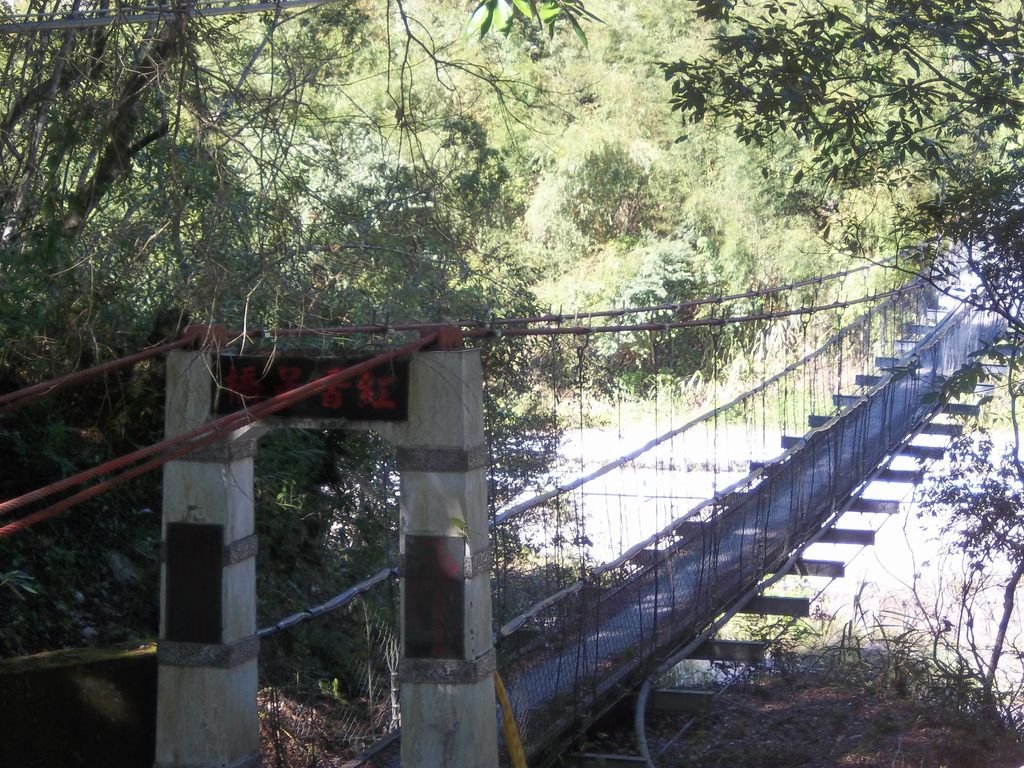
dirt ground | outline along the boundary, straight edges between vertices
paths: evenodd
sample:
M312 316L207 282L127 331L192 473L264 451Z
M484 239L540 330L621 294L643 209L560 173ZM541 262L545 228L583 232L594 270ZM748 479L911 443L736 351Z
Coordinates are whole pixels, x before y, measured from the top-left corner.
M916 697L890 680L877 681L852 674L847 678L833 670L830 674L798 671L764 675L729 685L715 697L710 711L701 716L648 714L647 739L656 768L984 768L1024 768L1024 744L1015 732L960 710L941 689ZM349 705L343 706L324 697L307 697L303 704L282 692L263 690L260 701L265 766L275 768L350 768L352 758L380 738ZM623 708L619 714L606 719L593 728L578 751L602 754L637 754L631 708Z
M791 673L733 685L716 697L710 713L695 719L686 715L648 715L647 738L657 768L833 768L856 766L863 768L1019 768L1024 765L1024 746L1012 731L981 724L975 719L941 703L916 701L891 690L879 691L810 673ZM588 752L634 752L632 728L623 722L621 727L595 732L585 747Z

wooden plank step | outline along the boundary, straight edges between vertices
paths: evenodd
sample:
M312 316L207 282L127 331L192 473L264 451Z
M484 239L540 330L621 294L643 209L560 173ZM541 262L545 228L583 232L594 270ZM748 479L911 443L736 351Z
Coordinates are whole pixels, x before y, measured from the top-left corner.
M868 529L860 529L830 528L817 540L822 543L843 544L847 544L865 546L872 546L875 542L875 531Z
M647 706L649 711L658 713L703 714L709 712L713 706L714 695L713 691L670 688L652 689Z
M973 417L979 416L981 411L980 406L974 404L960 403L946 403L942 408L942 412L949 415Z
M881 356L876 358L876 367L885 371L894 369L897 365L899 361L897 357L889 357Z
M941 318L945 316L945 311L938 308L926 308L922 313L926 322L933 324L937 324Z
M898 354L903 355L909 353L917 346L918 342L917 340L909 339L899 339L894 342L894 351Z
M754 598L742 609L741 613L767 616L808 617L810 613L810 600L807 598L759 595Z
M810 415L808 418L808 424L811 429L822 426L830 421L834 417L830 416Z
M904 334L921 336L926 335L935 329L935 324L923 324L909 323L904 326Z
M933 446L913 444L906 444L899 451L900 455L913 458L925 460L937 460L942 458L945 454L946 449L941 446Z
M880 514L896 514L900 512L900 503L896 501L876 499L857 498L847 507L846 511L853 512Z
M862 398L859 395L833 394L833 401L834 405L840 408L845 408L850 406Z
M799 559L796 564L796 572L804 576L811 576L831 578L842 578L845 574L845 566L844 562L834 561Z
M783 435L781 438L781 447L785 450L789 450L802 442L805 439L801 437Z
M765 467L769 462L756 460L754 461L750 461L749 464L750 472L754 472Z
M728 661L743 662L751 664L759 664L763 662L767 644L763 642L712 639L704 642L690 655L691 659L718 661Z
M902 469L884 468L875 475L875 480L887 482L894 482L918 484L922 481L924 473L923 470L917 469L908 470Z
M955 437L962 435L963 431L963 425L946 423L928 422L921 430L921 434Z
M855 378L855 383L860 386L865 386L869 387L877 385L882 379L882 377L878 375L864 374L857 374Z
M1009 370L1007 364L989 363L983 363L982 368L986 376L1006 376Z

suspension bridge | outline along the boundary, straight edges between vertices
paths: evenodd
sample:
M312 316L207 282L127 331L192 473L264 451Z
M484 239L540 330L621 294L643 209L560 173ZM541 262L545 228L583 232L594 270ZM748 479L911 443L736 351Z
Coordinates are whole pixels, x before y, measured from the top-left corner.
M253 352L254 338L197 328L171 344L0 397L0 415L143 357L168 354L167 437L154 445L1 503L0 516L21 515L0 526L0 538L18 534L145 472L164 467L163 552L156 763L160 767L258 765L258 644L366 598L400 580L401 659L378 662L397 675L401 711L375 725L380 742L363 757L366 765L497 765L500 742L520 738L530 765L549 764L601 713L682 659L715 655L714 634L734 613L762 605L765 590L787 573L837 575L843 564L810 560L804 550L817 541L867 541L867 530L836 527L843 513L886 514L899 502L872 489L919 480L921 468L894 469L894 457L933 458L942 451L918 436L953 433L957 426L932 420L937 413L970 410L941 401L942 384L1002 330L999 319L965 305L941 304L921 280L884 291L779 310L748 303L800 288L813 290L864 268L765 291L675 304L437 327L418 324L317 329L319 336L370 334L417 337L359 362ZM252 461L260 435L277 426L372 429L396 446L401 482L400 558L333 599L257 629ZM611 446L596 466L586 446L595 440L584 415L588 379L602 374L584 363L587 340L604 335L657 334L818 316L831 312L838 331L780 367L765 345L747 391L717 391L706 414L679 419L671 397L655 415L655 435L639 446ZM483 372L478 349L465 343L513 344L518 337L569 338L568 353L575 356L577 424L566 425L565 463L542 493L521 496L500 510L488 506ZM493 679L496 670L504 680L511 731L498 735ZM267 333L274 342L309 330Z

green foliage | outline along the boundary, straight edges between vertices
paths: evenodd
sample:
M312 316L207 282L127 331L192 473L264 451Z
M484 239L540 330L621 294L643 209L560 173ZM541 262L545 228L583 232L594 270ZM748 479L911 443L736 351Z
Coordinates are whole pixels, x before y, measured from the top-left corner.
M491 29L503 35L508 35L516 19L531 22L535 21L546 29L550 36L554 36L557 22L564 19L571 27L583 45L587 46L588 40L579 21L584 20L601 21L595 15L584 7L584 3L579 0L485 0L476 7L467 26L467 34L485 37Z
M794 141L766 152L699 128L680 145L657 60L707 50L691 9L647 2L607 4L607 25L576 1L487 0L475 9L466 41L466 9L415 0L394 6L375 3L119 27L0 38L0 254L0 391L11 390L166 340L190 322L227 324L231 329L534 315L546 303L591 308L617 303L674 301L822 272L833 259L813 233L833 209L808 217L791 178L806 149ZM340 434L288 433L267 438L259 456L259 527L266 559L259 582L269 619L309 604L311 584L323 595L388 562L395 535L395 499L387 490L392 456L379 441ZM155 601L138 598L119 635L105 616L77 608L75 585L89 572L117 592L110 552L127 553L147 589L155 583L157 526L158 480L153 476L44 530L50 560L26 543L0 545L4 573L23 571L37 580L39 594L0 589L0 610L23 603L41 616L35 638L25 622L0 628L4 653L79 642L88 627L117 637L155 632ZM4 498L153 441L161 433L162 366L144 364L48 406L1 420ZM575 359L539 342L487 347L488 442L492 450L491 504L505 504L543 473L558 445L554 399L573 379ZM594 388L645 393L675 374L708 376L743 336L681 333L653 341L645 334L590 345L585 360Z
M828 232L834 219L841 223L840 243L849 250L873 251L876 240L860 215L825 215L831 202L820 193L831 186L833 200L858 189L885 200L878 218L900 246L919 249L922 266L938 265L934 275L943 285L965 266L981 278L984 292L981 302L1019 323L1019 308L1008 297L1019 295L1021 268L1019 261L1021 155L1018 136L1024 96L1020 52L1021 8L994 0L983 2L835 2L805 6L762 0L746 2L701 2L697 8L713 38L711 50L663 65L672 89L672 104L686 122L710 122L730 127L741 142L770 149L789 138L808 148L808 154L793 171L794 185L806 179L813 191L800 204L819 217Z
M19 569L15 569L4 572L0 572L0 588L8 589L16 596L22 599L27 595L39 595L39 590L35 583L35 579L29 574Z
M595 151L591 151L582 156L566 180L561 210L589 240L600 242L626 236L637 237L651 217L652 202L648 191L649 177L648 172L619 145L605 144Z
M989 566L994 558L1006 558L1012 563L1024 561L1024 528L1020 525L1024 510L1024 491L1019 462L1012 444L999 451L989 433L975 433L958 439L951 447L951 468L927 488L924 503L927 514L948 520L944 528L970 558L975 568L983 569Z

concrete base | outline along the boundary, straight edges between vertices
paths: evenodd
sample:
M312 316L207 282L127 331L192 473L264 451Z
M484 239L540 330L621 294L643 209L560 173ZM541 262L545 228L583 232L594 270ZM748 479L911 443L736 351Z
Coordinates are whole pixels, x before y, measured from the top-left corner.
M476 683L440 685L431 683L403 682L401 688L401 711L418 713L416 718L402 719L401 768L439 768L443 766L471 766L475 768L495 768L498 764L494 686L493 678L488 676Z
M246 768L259 764L259 733L256 697L258 686L257 662L255 658L236 667L223 669L160 665L158 673L159 696L157 717L161 727L157 731L155 768Z

